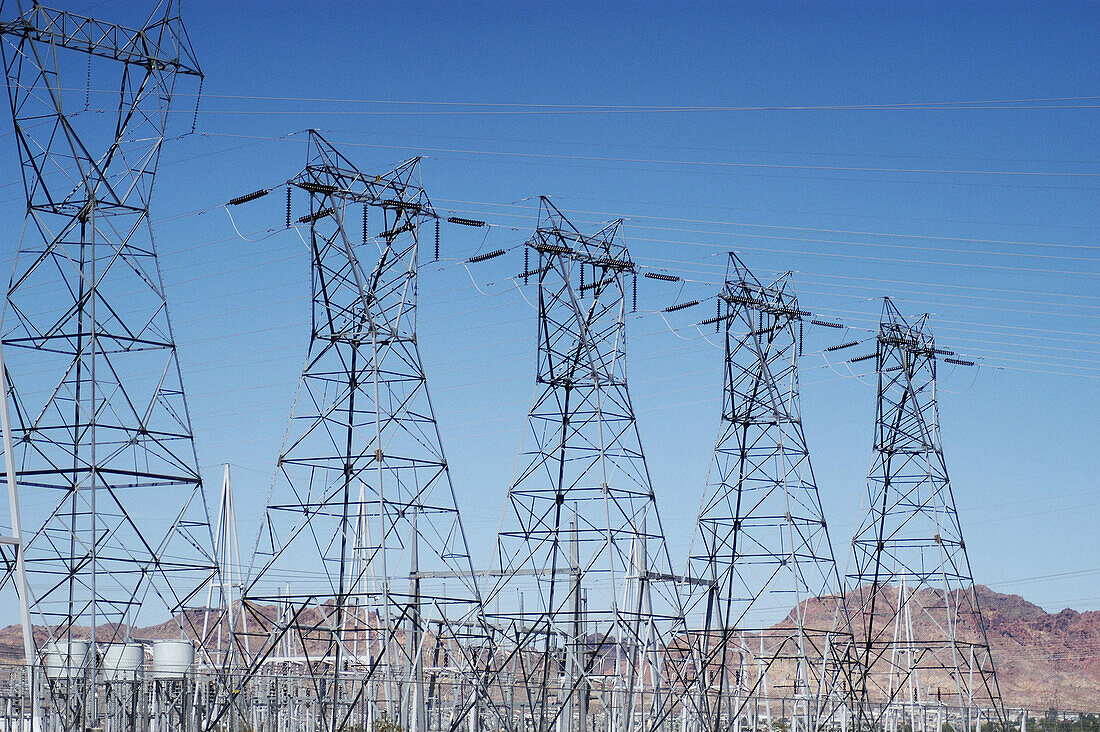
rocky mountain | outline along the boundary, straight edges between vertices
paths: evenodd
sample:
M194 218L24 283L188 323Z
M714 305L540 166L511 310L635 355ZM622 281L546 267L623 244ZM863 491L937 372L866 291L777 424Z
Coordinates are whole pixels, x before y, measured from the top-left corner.
M1100 611L1080 613L1069 608L1053 615L1018 595L996 593L983 585L976 585L976 593L986 625L1002 697L1006 706L1044 710L1052 708L1080 711L1100 711ZM807 600L803 608L807 622L825 623L835 607L835 600ZM959 627L960 638L973 638L977 628ZM914 637L920 638L923 629L919 617L914 613ZM848 596L848 608L858 608L859 604L854 592ZM794 616L794 612L781 624L788 624Z
M1052 615L1018 595L1000 594L978 585L979 595L1004 698L1008 704L1041 708L1063 708L1093 711L1100 709L1100 611L1079 612L1068 608Z

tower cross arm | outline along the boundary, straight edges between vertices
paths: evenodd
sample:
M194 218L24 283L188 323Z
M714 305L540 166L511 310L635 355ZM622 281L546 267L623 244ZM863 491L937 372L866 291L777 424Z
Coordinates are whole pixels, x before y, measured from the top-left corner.
M20 37L131 64L145 66L151 69L164 69L189 75L202 76L201 70L196 62L179 18L171 16L138 29L121 26L35 4L31 9L16 19L0 24L0 35Z
M413 160L403 164L393 172L382 175L372 175L327 164L311 164L297 176L287 181L291 185L311 193L321 194L352 202L408 211L413 215L440 219L422 188L403 180L404 170Z

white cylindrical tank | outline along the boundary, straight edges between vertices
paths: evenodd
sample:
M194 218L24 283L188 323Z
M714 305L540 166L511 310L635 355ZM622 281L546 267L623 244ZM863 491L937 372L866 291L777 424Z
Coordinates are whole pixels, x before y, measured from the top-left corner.
M144 649L141 644L131 643L108 644L104 649L101 662L104 681L135 681L140 675L142 665L144 661Z
M91 645L89 641L81 640L69 640L65 641L51 641L47 643L45 655L46 676L51 679L74 678L83 676L88 667Z
M160 679L181 678L190 672L193 668L195 651L191 642L184 640L160 640L153 643L152 677Z

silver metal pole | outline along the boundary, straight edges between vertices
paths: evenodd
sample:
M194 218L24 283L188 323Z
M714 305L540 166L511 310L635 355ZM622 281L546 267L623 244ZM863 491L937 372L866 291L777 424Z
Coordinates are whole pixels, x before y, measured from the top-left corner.
M2 397L0 408L0 425L2 429L5 467L7 480L12 536L16 543L16 560L17 590L20 608L25 658L25 664L29 667L33 666L35 658L35 649L29 611L29 586L27 580L15 470L15 466L8 400L8 388L6 370L3 358L2 343L0 343L0 390Z

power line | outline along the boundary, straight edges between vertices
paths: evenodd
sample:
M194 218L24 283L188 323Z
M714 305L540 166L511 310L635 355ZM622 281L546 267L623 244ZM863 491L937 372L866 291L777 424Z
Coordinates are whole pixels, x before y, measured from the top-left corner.
M700 224L711 224L743 228L789 230L819 233L830 233L895 238L904 238L935 241L956 241L972 243L1004 244L1035 247L1068 248L1098 250L1100 246L1094 245L1065 244L1028 241L939 236L901 233L807 227L721 220L632 214L621 212L613 216L622 218L641 228L651 228L637 223L637 219ZM495 203L479 201L439 198L438 201L461 204L502 207L515 206L514 203ZM612 213L600 211L569 209L561 209L573 213L610 217ZM980 250L967 250L976 253L987 253ZM694 233L723 233L703 231Z
M515 158L524 158L530 161L570 161L574 163L598 163L603 162L652 165L692 166L713 169L743 170L761 168L816 170L827 172L864 172L929 173L954 174L964 172L926 170L845 168L838 166L803 166L772 164L735 163L715 161L690 161L641 159L498 151L467 149L343 142L342 146L413 151L420 154L434 153L482 156L492 159ZM1046 190L1077 190L1094 191L1100 189L1080 186L1040 186L1034 185L982 182L953 182L933 180L914 181L910 180L843 178L824 176L795 176L769 175L761 173L744 173L752 176L781 178L786 177L807 180L846 180L860 182L890 182L906 184L926 184L968 186L986 186L1029 189L1034 188ZM279 141L279 139L260 136L210 132L201 132L202 136ZM1011 176L1032 175L1027 173L984 171L992 175L1006 174ZM1100 176L1100 173L1074 174L1070 177L1086 176ZM526 164L547 164L535 162Z

